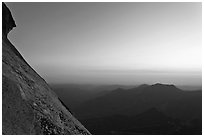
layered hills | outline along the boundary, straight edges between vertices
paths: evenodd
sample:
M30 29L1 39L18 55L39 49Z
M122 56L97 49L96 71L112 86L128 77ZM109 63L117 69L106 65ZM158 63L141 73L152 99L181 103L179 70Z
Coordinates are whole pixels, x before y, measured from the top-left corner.
M164 135L177 134L202 134L202 90L194 91L185 91L180 89L173 85L169 85L157 83L153 85L146 85L146 84L133 88L128 89L118 88L106 94L89 100L84 102L78 107L76 107L73 111L83 124L94 134L139 134L152 135L160 134Z
M90 100L85 102L78 107L73 110L79 117L83 118L98 117L112 115L117 114L130 115L134 115L139 114L148 110L148 109L155 108L169 116L186 120L187 119L191 119L197 117L201 118L202 112L202 91L184 91L180 89L173 85L166 85L157 83L153 85L143 85L133 88L129 89L125 89L119 88L114 90L107 94Z
M58 97L51 89L44 79L39 75L35 71L24 59L11 42L8 40L7 35L16 25L11 13L7 6L2 2L2 134L90 134L88 130L76 119L62 103L58 98Z

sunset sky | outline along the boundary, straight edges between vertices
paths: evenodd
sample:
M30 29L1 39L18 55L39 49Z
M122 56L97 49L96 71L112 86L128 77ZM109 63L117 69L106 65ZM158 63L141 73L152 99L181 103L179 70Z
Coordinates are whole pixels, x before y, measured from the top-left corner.
M159 82L180 85L201 85L202 57L202 3L133 3L6 3L12 12L17 27L9 33L9 38L25 59L48 83L69 83L114 84L142 84L144 83L151 84Z

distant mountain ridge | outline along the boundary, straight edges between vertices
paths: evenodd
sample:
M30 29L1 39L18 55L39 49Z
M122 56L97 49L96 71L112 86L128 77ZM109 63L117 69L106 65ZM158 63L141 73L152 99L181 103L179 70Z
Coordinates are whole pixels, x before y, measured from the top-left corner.
M125 89L129 89L135 87L135 86L114 85L100 85L78 84L50 84L51 87L60 98L62 99L65 104L69 105L70 109L73 109L80 105L82 103L89 100L94 98L97 97L102 96L109 93L113 90L119 88Z
M156 108L166 114L173 117L184 119L190 119L196 117L201 117L200 114L202 114L202 91L195 91L187 92L180 89L173 85L169 85L157 83L153 85L142 85L135 88L125 90L120 88L117 89L103 96L98 97L81 104L81 106L73 110L79 117L83 118L94 117L98 117L112 115L116 114L129 115L135 115L146 111L151 108ZM187 112L190 115L186 115Z
M180 89L173 85L169 85L157 83L153 85L148 85L144 84L134 88L126 89L118 88L104 95L88 101L84 103L80 106L80 112L74 111L81 121L93 134L100 135L112 134L115 135L157 135L198 135L202 134L202 91L184 91Z

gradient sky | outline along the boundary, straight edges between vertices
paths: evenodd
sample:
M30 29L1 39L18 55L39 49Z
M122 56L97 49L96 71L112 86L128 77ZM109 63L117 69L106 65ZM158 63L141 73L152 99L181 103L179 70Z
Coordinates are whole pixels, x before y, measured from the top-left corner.
M196 85L201 85L202 57L202 7L201 3L6 3L10 9L16 22L17 26L8 36L12 42L28 62L44 79L50 83L81 83L104 84L140 84L144 83L151 84L159 82L179 85L183 84Z

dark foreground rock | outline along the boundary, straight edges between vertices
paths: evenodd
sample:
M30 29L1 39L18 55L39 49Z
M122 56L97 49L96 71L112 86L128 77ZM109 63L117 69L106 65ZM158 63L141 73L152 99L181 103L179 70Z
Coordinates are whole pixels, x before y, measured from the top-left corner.
M16 26L15 22L12 17L11 13L7 7L3 2L2 5L2 134L90 134L86 128L65 108L59 100L55 93L54 93L46 82L33 70L7 38L7 35L12 28Z

